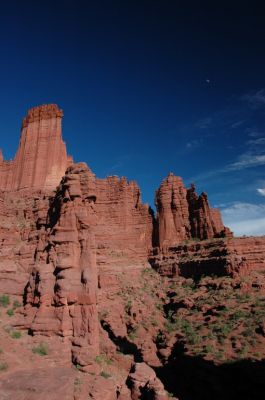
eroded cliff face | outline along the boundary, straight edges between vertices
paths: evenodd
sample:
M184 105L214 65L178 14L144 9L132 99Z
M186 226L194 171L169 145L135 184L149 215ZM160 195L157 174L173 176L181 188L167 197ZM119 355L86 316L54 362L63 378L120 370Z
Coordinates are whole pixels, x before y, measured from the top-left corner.
M63 113L56 104L49 104L32 108L28 111L27 116L23 119L19 147L17 152L13 161L4 161L1 153L0 160L0 189L7 191L24 189L43 190L50 189L54 190L59 183L61 178L64 174L67 167L72 160L67 154L65 144L62 139L61 124Z
M112 176L105 179L96 179L96 186L97 198L96 207L98 219L98 223L96 229L96 239L98 250L98 261L100 265L123 264L145 263L152 248L153 217L148 205L142 203L140 189L135 181L128 182L125 177L120 178Z
M155 199L157 208L157 215L159 231L158 236L160 249L165 248L172 247L191 239L209 239L222 236L233 236L229 229L224 227L219 210L210 208L206 192L198 196L193 185L189 189L185 189L182 179L170 173L163 181L156 193Z
M43 240L39 240L35 262L26 291L26 311L29 329L34 333L49 335L59 335L70 338L73 346L72 351L73 362L87 369L99 351L98 319L97 312L97 290L98 282L96 258L95 231L96 221L95 202L96 198L95 189L95 177L85 164L79 163L68 168L49 210L49 227L44 235Z

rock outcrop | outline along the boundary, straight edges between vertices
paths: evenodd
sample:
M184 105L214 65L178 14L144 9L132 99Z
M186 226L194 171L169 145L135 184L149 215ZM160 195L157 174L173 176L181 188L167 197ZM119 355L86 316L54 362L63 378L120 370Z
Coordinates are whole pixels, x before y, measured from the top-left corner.
M244 276L250 273L250 271L256 271L265 274L265 237L250 237L236 238L228 237L226 238L220 238L198 241L200 242L191 241L188 243L165 249L163 253L154 251L154 255L150 257L150 261L154 269L162 275L170 277L183 276L187 278L192 277L200 277L208 275L223 276L230 276L235 277L239 275Z
M167 178L164 179L160 187L157 191L155 200L158 214L159 244L161 248L165 246L169 247L190 238L191 236L190 230L191 232L189 217L189 208L187 200L187 190L184 186L182 179L170 173Z
M141 202L141 194L137 183L133 181L129 182L123 177L110 176L105 179L96 179L96 186L97 198L96 207L98 219L98 223L96 229L96 239L99 257L98 261L100 265L115 263L114 264L127 263L146 262L149 253L152 247L153 216L148 205Z
M50 209L50 228L44 241L39 241L35 263L27 289L26 298L26 311L29 321L29 327L32 332L47 335L55 334L70 338L73 344L72 355L73 362L85 369L89 368L98 352L99 341L97 307L97 289L98 283L96 259L95 232L96 216L94 203L96 199L95 186L95 177L83 162L68 168L55 197Z
M36 107L30 109L26 117L23 119L20 139L19 148L13 161L4 161L2 152L0 156L0 189L7 191L26 189L39 189L43 190L50 189L54 190L59 183L61 178L64 174L67 167L72 160L67 155L65 144L62 139L61 124L63 113L56 104L49 104Z
M129 376L129 384L131 387L131 399L135 400L143 398L151 398L155 400L168 400L168 395L164 388L163 384L157 377L153 369L148 366L147 364L143 363L136 363L133 368Z
M180 244L189 239L208 239L227 235L229 231L224 227L219 210L210 208L207 196L204 192L199 197L195 191L195 186L191 184L191 188L186 189L181 178L170 173L163 181L156 193L155 199L157 208L158 228L158 240L160 248L166 248Z

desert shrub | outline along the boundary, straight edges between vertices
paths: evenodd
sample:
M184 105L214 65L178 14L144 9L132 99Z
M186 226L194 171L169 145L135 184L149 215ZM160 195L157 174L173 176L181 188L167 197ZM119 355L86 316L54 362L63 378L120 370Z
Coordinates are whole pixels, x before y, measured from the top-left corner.
M95 362L96 362L101 365L104 364L111 365L113 362L113 360L109 358L106 354L103 353L95 357Z
M247 312L242 310L238 310L233 314L232 314L230 318L235 321L240 319L244 319L249 317L249 312Z
M21 338L22 335L21 332L17 331L11 331L11 336L13 339L17 339Z
M103 371L99 374L106 379L110 378L112 376L110 374L104 371Z
M11 317L12 315L13 317L14 313L13 309L8 309L6 313L7 313L7 315Z
M212 354L214 351L214 349L212 345L205 345L203 349L203 352L206 354Z
M43 343L40 343L40 344L32 349L32 352L35 354L39 354L40 356L44 356L48 354L48 348L47 344Z
M10 304L10 300L8 295L4 295L0 296L0 306L2 307L6 307Z
M8 369L8 364L5 362L0 362L0 371L4 371Z

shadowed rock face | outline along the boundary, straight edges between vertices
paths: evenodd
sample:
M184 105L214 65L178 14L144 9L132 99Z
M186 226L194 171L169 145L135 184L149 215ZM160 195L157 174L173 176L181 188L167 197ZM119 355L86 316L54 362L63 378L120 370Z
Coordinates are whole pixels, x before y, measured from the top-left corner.
M0 189L7 191L14 190L29 189L41 189L43 190L50 189L54 190L59 183L61 178L64 174L68 164L72 160L67 155L65 144L62 139L61 124L63 113L54 103L47 105L43 105L30 109L27 115L23 120L19 148L13 161L4 161L2 154L0 157Z

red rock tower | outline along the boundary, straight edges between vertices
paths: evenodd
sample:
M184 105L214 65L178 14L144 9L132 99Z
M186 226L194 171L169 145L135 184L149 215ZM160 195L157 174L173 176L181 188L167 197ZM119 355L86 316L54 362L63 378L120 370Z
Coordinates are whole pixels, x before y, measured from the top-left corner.
M23 120L19 148L13 161L4 161L0 156L0 189L5 190L38 189L44 190L51 189L55 189L60 182L71 159L67 155L65 144L62 139L61 124L63 113L56 104L49 104L36 107L29 110L26 117Z
M159 242L161 247L166 246L173 246L184 241L185 239L190 238L190 228L188 204L186 199L187 191L181 178L170 173L163 181L156 193L155 203L157 207L159 224Z
M156 193L156 199L157 213L159 232L159 246L162 248L175 246L186 240L194 238L202 240L205 239L210 239L214 237L227 236L231 236L232 234L229 229L224 227L221 216L220 211L210 207L206 193L203 193L198 197L193 184L189 189L185 189L182 179L170 173L163 181Z

